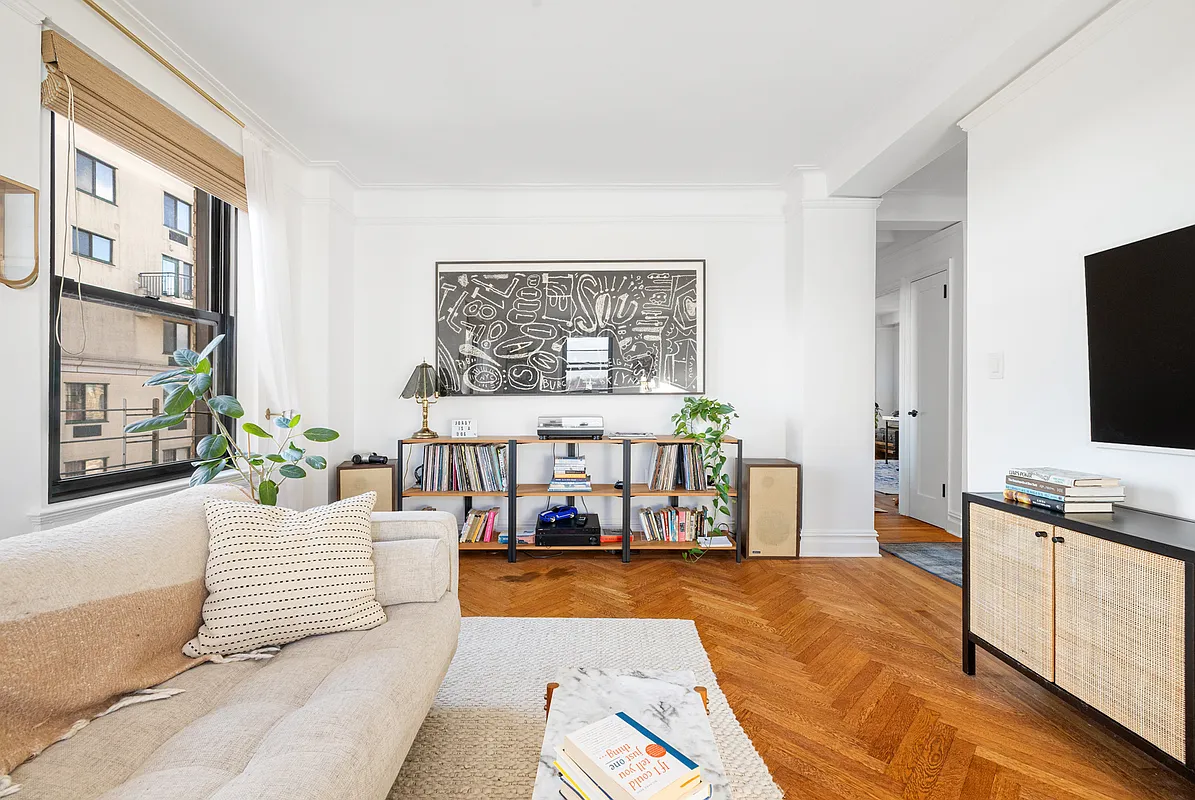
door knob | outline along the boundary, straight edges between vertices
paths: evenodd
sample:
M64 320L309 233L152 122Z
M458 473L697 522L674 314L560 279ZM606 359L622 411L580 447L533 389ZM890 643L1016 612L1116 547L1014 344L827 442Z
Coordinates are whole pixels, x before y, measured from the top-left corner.
M1053 536L1051 539L1052 542L1060 544L1065 542L1064 537L1060 536Z
M910 411L909 410L908 415L911 417L917 417L919 412L915 409Z

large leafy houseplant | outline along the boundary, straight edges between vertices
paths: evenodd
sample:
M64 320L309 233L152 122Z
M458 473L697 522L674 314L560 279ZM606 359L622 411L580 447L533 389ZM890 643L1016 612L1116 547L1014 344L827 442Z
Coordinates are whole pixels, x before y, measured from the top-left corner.
M274 417L277 436L252 422L243 423L240 428L250 437L268 441L275 446L276 452L264 453L242 447L223 422L222 416L238 419L244 417L244 408L233 395L214 395L210 357L225 337L220 334L199 353L186 349L176 350L173 355L177 368L154 375L143 385L164 387L167 393L161 415L129 424L124 429L126 434L144 433L169 428L183 423L193 404L201 401L206 405L218 430L201 438L196 447L197 461L191 463L196 467L190 479L190 486L203 485L228 468L237 470L247 485L251 499L263 505L276 505L279 487L289 479L300 480L308 475L301 463L314 470L324 470L327 465L325 457L307 454L306 447L300 447L296 440L301 438L309 442L331 442L339 437L338 431L315 426L299 432L300 415Z
M680 411L672 417L676 436L694 439L700 446L708 484L718 492L712 499L715 514L720 513L730 516L729 502L730 482L725 468L727 459L722 443L733 419L738 418L733 406L708 397L685 397ZM709 515L710 528L713 527L714 515Z

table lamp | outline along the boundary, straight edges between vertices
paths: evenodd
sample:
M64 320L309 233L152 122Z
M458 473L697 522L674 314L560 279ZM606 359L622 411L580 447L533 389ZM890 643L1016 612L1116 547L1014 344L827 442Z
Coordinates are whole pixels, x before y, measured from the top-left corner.
M401 395L404 398L415 398L417 402L422 403L422 428L413 434L411 438L416 439L433 439L438 438L438 434L428 428L428 405L437 401L438 397L436 373L433 367L424 361L414 369Z

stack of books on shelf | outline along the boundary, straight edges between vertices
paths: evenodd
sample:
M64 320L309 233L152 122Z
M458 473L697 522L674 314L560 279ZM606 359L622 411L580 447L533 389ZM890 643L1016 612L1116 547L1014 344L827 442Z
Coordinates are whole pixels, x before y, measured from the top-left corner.
M646 507L640 509L639 513L645 539L651 541L670 541L675 542L696 541L698 537L706 537L707 511L705 507L697 508L682 508L667 506L657 511Z
M422 490L426 492L504 492L507 488L507 457L505 445L447 444L425 445L422 484Z
M649 489L668 491L682 486L687 491L701 491L707 489L704 463L700 446L696 444L660 444L655 448L649 470Z
M1047 467L1012 468L1007 473L1004 493L1005 499L1064 513L1106 513L1113 511L1113 504L1125 501L1125 491L1118 478Z
M591 479L587 472L585 456L558 456L554 460L553 476L547 491L568 494L592 491Z
M567 800L707 800L711 794L711 785L702 779L700 766L625 713L617 713L568 735L556 752L555 766L561 781L560 795Z
M497 540L497 533L494 529L499 510L496 506L490 509L473 509L469 511L461 528L459 542L464 543L491 542Z

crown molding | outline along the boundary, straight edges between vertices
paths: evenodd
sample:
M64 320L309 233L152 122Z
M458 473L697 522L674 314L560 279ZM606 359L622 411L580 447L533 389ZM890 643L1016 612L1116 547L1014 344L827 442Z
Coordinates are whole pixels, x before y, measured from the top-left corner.
M643 191L648 192L671 191L784 191L780 183L685 183L665 182L655 183L637 182L603 183L441 183L364 182L357 181L357 188L367 191L482 191L505 192L575 191L581 192L616 191ZM341 162L316 162L317 165L339 164Z
M491 216L356 216L356 225L366 227L431 226L532 225L538 226L551 225L636 224L779 224L784 222L784 215L777 214L715 214L633 215L525 216L513 215Z
M970 132L1039 83L1058 70L1152 2L1152 0L1119 0L1049 53L1032 65L956 123L963 131Z
M25 0L0 0L0 3L10 8L17 14L30 23L35 25L39 25L43 23L47 15L35 6Z
M805 209L877 209L884 198L829 197L829 198L806 199L800 201L800 208Z

